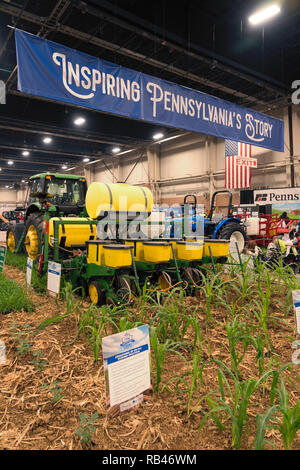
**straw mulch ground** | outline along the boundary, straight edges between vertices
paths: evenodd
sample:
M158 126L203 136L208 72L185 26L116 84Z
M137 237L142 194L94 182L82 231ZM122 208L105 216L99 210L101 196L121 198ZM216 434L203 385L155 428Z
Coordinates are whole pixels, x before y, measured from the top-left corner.
M35 306L35 311L31 313L13 313L5 316L0 314L0 339L5 341L7 350L7 365L0 365L0 449L30 449L39 450L80 449L85 448L76 432L80 426L80 414L85 413L90 416L97 411L99 416L96 422L91 445L91 449L125 449L129 450L144 449L231 449L231 438L230 429L220 432L212 422L208 421L203 431L198 431L203 412L196 411L188 420L186 412L187 397L172 393L166 390L159 394L154 394L153 399L145 402L136 410L126 413L110 421L106 420L105 406L106 402L104 378L102 362L95 363L92 351L81 337L71 344L77 333L76 321L71 316L57 325L50 326L31 337L30 333L45 319L64 312L64 306L48 296L38 294L33 291L31 296ZM274 345L282 363L291 361L290 331L288 328L279 329L274 327L273 336ZM209 339L214 348L206 354L226 361L229 357L228 349L224 345L224 331L220 326L210 332ZM249 448L254 439L256 414L264 411L268 406L268 398L258 394L257 400L249 412L249 436L243 443L242 448ZM28 340L32 343L29 352L21 355L17 350L17 341L11 332L24 330L28 324ZM176 355L168 358L163 378L164 384L173 374L185 369L182 361ZM204 393L217 388L216 367L210 366L204 374ZM240 368L245 377L255 376L257 372L254 366L255 351L250 351ZM24 285L25 275L16 268L5 266L4 272L6 276ZM278 431L268 431L267 436L279 448L283 447ZM40 360L46 361L40 371L33 363L35 357L33 353L38 350L42 353ZM299 391L289 384L290 395L294 403L299 397ZM294 442L294 449L300 449L300 436ZM195 298L189 298L187 302L200 302ZM220 319L224 313L216 312Z

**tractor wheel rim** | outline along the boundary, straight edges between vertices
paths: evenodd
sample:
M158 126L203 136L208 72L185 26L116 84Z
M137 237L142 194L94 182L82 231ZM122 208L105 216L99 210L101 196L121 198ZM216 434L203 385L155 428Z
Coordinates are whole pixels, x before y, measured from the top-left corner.
M89 296L92 303L97 304L98 302L98 292L96 287L92 284L89 287Z
M236 242L239 252L240 252L243 250L245 243L244 237L242 233L238 231L234 232L233 232L230 237L230 251L236 251Z
M159 277L158 280L159 285L162 290L166 290L167 289L171 286L172 282L170 277L168 273L166 272L162 272Z
M10 252L14 252L15 250L15 238L13 233L11 232L9 232L8 237L7 244Z
M30 225L28 229L26 234L25 241L26 250L28 255L31 259L35 259L37 257L38 253L38 238L36 229L34 225Z

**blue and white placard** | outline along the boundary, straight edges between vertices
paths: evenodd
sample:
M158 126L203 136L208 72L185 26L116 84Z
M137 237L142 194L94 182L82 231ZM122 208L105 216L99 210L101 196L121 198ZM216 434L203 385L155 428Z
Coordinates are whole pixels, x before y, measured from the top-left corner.
M300 290L296 290L292 291L293 304L294 308L296 323L297 333L300 334Z
M33 265L33 261L29 256L27 259L26 280L27 287L31 285L32 273Z
M104 367L109 405L107 408L107 416L114 416L128 409L139 405L143 400L143 395L145 391L149 392L151 388L150 369L150 346L148 325L144 325L139 327L106 337L102 338L102 343Z
M48 261L48 271L47 286L47 290L50 295L56 296L60 292L61 270L61 264L50 261L49 263Z

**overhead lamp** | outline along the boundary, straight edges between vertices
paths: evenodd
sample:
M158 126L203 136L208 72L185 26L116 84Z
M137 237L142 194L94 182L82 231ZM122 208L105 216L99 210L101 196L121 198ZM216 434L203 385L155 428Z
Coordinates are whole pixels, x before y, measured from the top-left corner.
M112 150L112 152L116 154L117 153L119 153L121 149L118 147L114 147Z
M23 183L25 183L25 180L20 181Z
M272 4L258 11L249 17L249 22L254 25L260 24L266 21L272 17L278 14L281 10L279 5L277 4Z
M90 159L86 157L86 158L83 159L83 162L87 163L88 161L89 163Z
M9 186L8 185L5 186L8 190Z
M68 168L66 165L63 165L61 168L65 170Z
M153 139L156 140L162 139L164 136L164 134L162 133L157 133L153 135Z
M26 150L22 152L22 155L25 156L29 156L30 154L30 152Z
M0 171L2 171L2 168L0 168Z
M13 165L14 162L12 160L8 160L7 164L8 162L8 165Z
M43 142L47 144L52 142L52 138L50 137L44 137Z
M74 122L74 124L79 126L85 123L86 122L85 118L81 117L76 118L73 122Z

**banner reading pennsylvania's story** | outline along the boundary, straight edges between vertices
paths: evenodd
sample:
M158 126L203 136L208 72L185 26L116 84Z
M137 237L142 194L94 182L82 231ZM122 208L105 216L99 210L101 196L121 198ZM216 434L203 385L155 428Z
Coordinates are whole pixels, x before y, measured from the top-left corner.
M15 29L18 72L18 90L27 93L123 116L210 135L246 143L278 151L284 151L284 128L283 121L255 111L192 89L111 63L28 33Z

